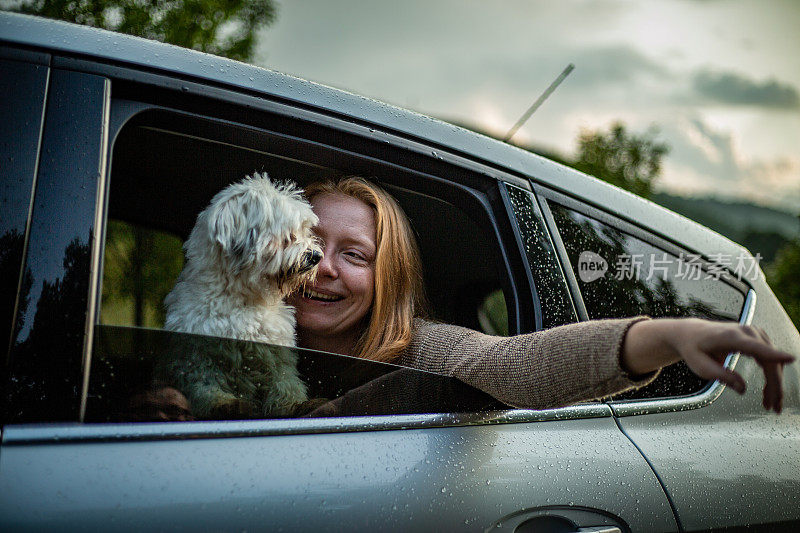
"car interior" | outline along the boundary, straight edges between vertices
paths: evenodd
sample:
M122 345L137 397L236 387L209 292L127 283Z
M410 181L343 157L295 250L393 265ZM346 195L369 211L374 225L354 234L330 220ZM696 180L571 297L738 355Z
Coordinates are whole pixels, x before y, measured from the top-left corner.
M264 132L226 127L210 122L177 119L167 113L146 113L125 125L114 142L107 210L109 220L177 238L176 243L186 240L198 216L214 195L226 186L256 172L265 174L277 181L291 180L302 186L314 181L349 174L344 160L339 168L317 164L313 153L300 155L292 145L272 139ZM373 175L364 176L376 181L392 194L407 214L417 237L423 261L426 292L431 318L497 334L508 334L507 318L501 316L486 320L485 313L505 315L504 304L498 306L506 280L499 249L484 209L470 195L452 187L445 188L446 199L435 192L443 186L375 164ZM103 309L101 323L137 325L119 315L115 316ZM112 306L111 296L105 291L102 306ZM143 325L159 328L160 323L152 321ZM113 246L106 235L107 249ZM104 278L110 275L107 263Z
M157 415L137 413L132 417L119 410L151 386L157 355L182 339L171 332L160 332L164 324L163 298L171 290L183 264L182 242L188 237L197 217L214 195L228 185L258 171L277 181L292 180L302 187L314 181L351 174L347 157L333 163L313 150L300 151L297 145L261 130L158 110L142 112L126 123L113 140L107 199L107 215L99 325L90 381L87 421L158 420ZM359 174L377 182L392 194L407 214L418 239L423 265L429 318L505 336L510 331L504 293L509 283L487 208L475 198L481 194L376 163L366 168L361 165ZM419 390L439 391L421 403L418 394L405 403L379 401L371 396L369 401L350 402L354 410L337 414L467 411L497 404L492 398L449 380L432 387L431 378L405 378L401 380L381 377L381 388L395 384L403 390L422 379ZM355 362L351 358L301 357L299 368L313 395L331 398L393 370ZM308 375L324 375L326 379L308 379Z

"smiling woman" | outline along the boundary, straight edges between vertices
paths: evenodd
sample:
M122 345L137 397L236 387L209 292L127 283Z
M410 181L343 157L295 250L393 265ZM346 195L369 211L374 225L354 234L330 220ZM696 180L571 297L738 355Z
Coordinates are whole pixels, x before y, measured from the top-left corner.
M424 313L421 266L417 246L407 219L391 196L360 178L348 178L337 181L316 182L305 189L320 222L315 230L324 243L324 257L319 266L316 281L307 293L289 299L297 307L298 335L301 346L382 361L392 361L411 340L411 319Z

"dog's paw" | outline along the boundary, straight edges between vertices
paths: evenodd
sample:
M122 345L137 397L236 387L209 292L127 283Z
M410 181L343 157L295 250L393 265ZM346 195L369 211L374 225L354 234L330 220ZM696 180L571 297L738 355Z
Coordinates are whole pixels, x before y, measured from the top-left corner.
M300 377L295 374L295 370L291 367L291 372L285 371L279 380L272 382L269 387L264 403L264 416L292 416L295 406L307 400L307 391L306 386Z
M207 418L215 420L224 420L247 419L255 418L259 416L255 404L245 399L233 397L229 397L224 399L218 399L209 411Z

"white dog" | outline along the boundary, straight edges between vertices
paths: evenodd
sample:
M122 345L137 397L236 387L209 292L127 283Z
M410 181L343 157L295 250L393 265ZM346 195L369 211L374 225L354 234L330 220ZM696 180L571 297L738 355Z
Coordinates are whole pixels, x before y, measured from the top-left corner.
M186 263L175 286L164 300L167 311L165 328L169 330L287 346L295 346L295 310L284 303L284 298L304 283L312 280L323 253L311 230L318 220L299 189L290 183L274 184L264 175L255 174L222 190L200 214L185 246ZM306 387L298 375L294 350L232 341L218 341L212 346L207 339L197 337L175 348L176 354L161 367L169 379L190 399L194 415L200 418L279 416L290 414L296 405L306 400Z

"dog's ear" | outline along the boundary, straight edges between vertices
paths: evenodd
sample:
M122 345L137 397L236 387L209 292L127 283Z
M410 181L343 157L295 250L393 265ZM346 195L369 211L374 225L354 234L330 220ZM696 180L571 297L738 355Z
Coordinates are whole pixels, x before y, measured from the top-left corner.
M238 272L245 268L249 262L253 261L256 255L256 248L259 236L259 212L263 216L264 208L254 195L245 192L240 194L236 194L217 204L210 214L209 229L211 237L220 247L234 272Z

